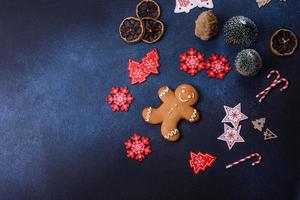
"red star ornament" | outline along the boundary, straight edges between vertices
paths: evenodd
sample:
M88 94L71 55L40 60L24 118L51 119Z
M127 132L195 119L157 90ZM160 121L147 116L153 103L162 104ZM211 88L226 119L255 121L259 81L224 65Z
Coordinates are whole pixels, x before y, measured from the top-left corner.
M131 158L136 160L141 161L148 155L151 153L150 140L148 137L144 137L140 135L137 133L135 133L130 139L125 142L124 143L128 159L129 158Z
M235 127L233 128L237 128L241 120L242 121L248 119L248 117L241 112L241 103L240 103L233 108L232 108L228 106L224 106L224 107L226 114L226 115L222 121L224 123L230 123Z
M106 99L107 103L111 105L112 111L125 111L127 112L134 99L134 98L130 93L127 87L112 87L110 94L108 95Z
M190 155L191 159L189 161L190 167L193 168L194 172L197 175L200 171L204 171L208 168L206 167L211 167L214 162L216 159L216 157L207 153L204 154L200 152L196 153L192 152L190 152Z
M218 139L224 141L226 141L227 145L229 149L230 150L231 150L235 143L240 142L245 142L243 138L240 135L241 126L240 125L237 129L233 128L232 128L226 124L224 124L224 133L216 139Z
M192 76L196 75L200 71L205 69L205 61L204 63L205 56L204 54L197 51L196 49L191 48L186 52L185 52L179 56L180 58L180 70L184 71L191 75Z

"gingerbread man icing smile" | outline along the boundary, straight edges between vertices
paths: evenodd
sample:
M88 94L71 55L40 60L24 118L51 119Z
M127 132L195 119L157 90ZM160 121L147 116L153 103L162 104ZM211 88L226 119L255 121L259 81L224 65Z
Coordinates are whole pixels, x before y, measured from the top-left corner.
M160 88L158 92L160 98L163 103L159 108L154 108L150 107L143 109L142 115L145 121L151 124L161 124L161 132L164 138L170 141L177 141L180 137L180 133L177 127L178 122L182 119L189 120L187 121L193 122L198 121L200 117L198 111L192 107L198 100L199 96L197 90L192 86L188 84L183 84L178 86L174 93L172 90L165 86Z

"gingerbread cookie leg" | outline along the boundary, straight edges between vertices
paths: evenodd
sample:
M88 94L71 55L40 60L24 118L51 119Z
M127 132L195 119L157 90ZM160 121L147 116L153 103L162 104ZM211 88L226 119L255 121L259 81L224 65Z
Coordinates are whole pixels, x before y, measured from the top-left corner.
M177 123L172 123L165 121L164 121L161 126L161 132L163 136L166 140L173 141L177 141L179 139L180 135L180 133L176 126Z
M195 122L199 120L200 116L197 110L192 107L187 107L186 109L185 107L185 112L183 112L183 116L182 117L186 120L190 122Z
M163 120L162 116L160 112L157 111L159 110L151 107L147 107L149 108L145 108L142 113L143 119L147 122L151 124L160 124Z

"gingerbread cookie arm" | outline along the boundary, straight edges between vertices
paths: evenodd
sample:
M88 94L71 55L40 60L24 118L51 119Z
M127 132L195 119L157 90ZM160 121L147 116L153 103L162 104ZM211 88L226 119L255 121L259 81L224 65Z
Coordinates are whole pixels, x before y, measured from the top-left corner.
M180 135L180 133L178 129L177 128L177 122L165 121L164 120L161 126L161 132L164 138L169 141L177 141L179 139Z
M200 116L197 110L192 107L188 107L190 106L184 108L184 112L182 112L182 118L189 121L190 122L195 122L199 120L200 118Z
M162 123L163 119L163 118L161 114L158 110L158 109L150 107L146 108L145 108L142 113L143 119L147 122L151 124L158 124Z
M164 101L170 97L174 97L175 95L173 91L166 86L162 87L161 87L158 92L158 94L162 102L166 102Z

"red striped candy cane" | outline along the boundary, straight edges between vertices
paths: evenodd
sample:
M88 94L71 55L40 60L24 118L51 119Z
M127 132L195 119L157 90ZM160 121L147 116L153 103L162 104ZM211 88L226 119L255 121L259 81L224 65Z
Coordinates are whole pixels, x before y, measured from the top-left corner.
M279 90L282 92L287 89L289 85L289 81L287 79L283 78L282 77L279 81L279 83L284 82L285 84L286 85Z
M241 159L237 161L232 163L232 164L227 165L226 168L227 169L239 164L240 163L245 161L254 157L257 157L257 160L251 164L253 165L251 166L254 166L260 163L262 159L263 158L259 155L261 154L256 153L252 153L254 154L249 154L251 155L247 156L246 157Z
M281 76L278 70L273 70L268 74L267 78L269 78L273 75L271 74L276 74L277 76L273 82L272 82L270 86L260 92L256 95L256 98L259 98L260 96L259 102L262 102L269 93L271 89L272 89L282 82L286 83L284 84L286 85L279 90L282 92L286 89L288 88L289 83L287 79L283 78L281 78Z
M273 75L271 74L275 74L277 75L276 79L272 82L272 84L264 90L260 92L260 93L255 96L258 97L256 98L261 97L259 101L260 103L263 100L273 87L275 87L277 83L277 81L279 81L281 76L278 70L273 70L268 74L267 78L269 78Z

